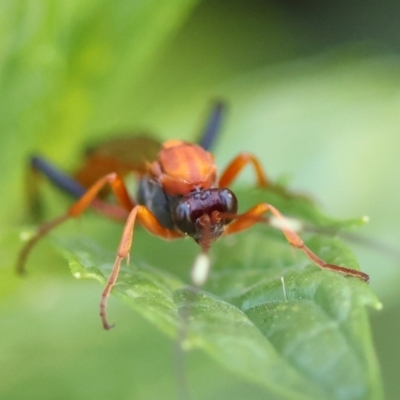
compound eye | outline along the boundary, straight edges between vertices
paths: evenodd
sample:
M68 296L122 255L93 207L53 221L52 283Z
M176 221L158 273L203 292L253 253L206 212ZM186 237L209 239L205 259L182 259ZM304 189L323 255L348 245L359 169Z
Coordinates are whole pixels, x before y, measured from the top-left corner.
M224 212L231 214L236 214L238 209L238 202L236 197L234 193L228 189L224 189L220 191L219 195L222 205L223 203L224 209L223 213Z
M191 218L191 209L190 205L188 201L182 200L177 205L174 211L174 221L177 227L180 231L189 235L193 235L195 232L195 225Z

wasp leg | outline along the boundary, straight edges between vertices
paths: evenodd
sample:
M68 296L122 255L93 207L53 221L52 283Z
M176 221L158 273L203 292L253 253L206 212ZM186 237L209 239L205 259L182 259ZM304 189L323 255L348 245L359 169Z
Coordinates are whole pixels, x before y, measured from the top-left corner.
M123 179L115 173L111 173L106 175L93 184L85 193L80 199L69 208L68 213L70 217L76 217L82 214L85 209L89 207L98 194L105 185L109 184L114 194L118 201L125 210L129 212L135 205L130 198L127 190L124 183Z
M114 326L108 324L106 316L106 310L107 300L112 289L117 279L119 272L121 263L125 258L129 259L129 253L132 245L135 222L137 218L145 229L154 235L158 236L167 240L181 238L184 234L166 228L161 225L153 214L144 205L136 205L131 211L126 222L118 248L116 259L112 271L105 288L102 294L102 298L100 304L100 314L104 329L109 330Z
M97 201L96 196L101 189L107 184L110 185L118 201L123 207L123 208L112 206L107 207L106 203L101 203L105 206L104 213L110 217L114 216L116 219L120 219L124 216L126 217L134 205L130 199L122 179L117 175L113 173L105 176L99 180L90 188L86 192L80 199L71 206L67 212L51 221L45 223L40 226L39 227L35 235L28 240L20 251L16 267L18 273L23 273L27 257L34 246L39 240L49 232L70 218L74 218L79 216L95 201ZM119 213L114 215L109 214L113 210Z
M75 198L81 198L85 193L87 189L70 176L59 169L41 156L32 156L30 160L30 167L28 171L26 188L27 187L28 202L30 213L40 218L42 213L42 207L39 190L39 183L40 175L44 176L59 189ZM120 206L116 206L96 198L91 202L91 207L103 215L112 219L126 221L127 213Z
M212 148L219 133L223 120L224 115L226 108L226 104L220 101L214 103L206 124L200 137L197 143L206 150L208 151Z
M262 203L255 206L245 213L238 216L231 224L226 226L224 235L230 235L247 229L259 222L264 220L263 215L268 212L271 212L276 219L280 222L280 228L285 236L290 245L303 251L311 261L321 268L341 273L348 276L354 276L366 282L369 282L369 276L363 272L327 263L321 259L308 248L300 237L289 225L281 213L274 207L266 203Z
M257 179L257 185L260 187L266 187L270 185L269 181L265 174L262 166L258 159L253 155L249 153L243 152L236 156L226 168L222 174L219 180L219 187L229 187L233 181L234 181L245 166L250 163L253 167L255 171Z

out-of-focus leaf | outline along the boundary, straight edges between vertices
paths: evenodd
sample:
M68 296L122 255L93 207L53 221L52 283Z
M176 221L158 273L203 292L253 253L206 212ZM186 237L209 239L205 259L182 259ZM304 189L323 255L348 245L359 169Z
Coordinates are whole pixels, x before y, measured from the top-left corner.
M136 85L141 81L162 51L185 21L198 0L177 0L166 2L158 0L108 1L83 2L74 0L66 2L55 2L47 0L31 4L23 0L3 0L0 5L0 110L0 148L13 150L2 152L0 159L3 180L9 182L9 205L0 210L2 220L9 218L9 211L21 196L20 180L28 152L39 151L49 156L55 155L56 161L61 164L71 158L68 149L72 152L77 142L82 143L82 138L112 129L130 127L133 121L129 117L134 104L132 97Z

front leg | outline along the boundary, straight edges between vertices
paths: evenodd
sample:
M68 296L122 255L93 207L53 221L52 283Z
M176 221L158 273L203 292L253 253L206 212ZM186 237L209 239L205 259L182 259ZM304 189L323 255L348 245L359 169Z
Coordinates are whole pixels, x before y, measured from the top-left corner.
M369 276L363 272L327 263L321 259L306 246L301 238L290 226L282 214L274 207L266 203L262 203L255 206L245 213L237 216L225 229L224 235L228 235L240 232L249 228L257 223L265 220L264 213L271 212L276 219L280 222L280 228L285 236L290 245L303 251L311 261L321 268L341 273L348 276L354 276L366 282L369 282Z
M105 288L102 294L102 298L100 304L100 314L104 329L108 330L114 327L107 322L106 311L107 300L112 289L117 279L119 272L121 263L125 258L129 260L129 253L132 245L134 229L137 218L145 229L154 235L168 240L175 239L185 236L182 233L168 229L162 226L154 215L144 205L136 205L131 211L125 224L121 239L118 247L116 259L112 271Z

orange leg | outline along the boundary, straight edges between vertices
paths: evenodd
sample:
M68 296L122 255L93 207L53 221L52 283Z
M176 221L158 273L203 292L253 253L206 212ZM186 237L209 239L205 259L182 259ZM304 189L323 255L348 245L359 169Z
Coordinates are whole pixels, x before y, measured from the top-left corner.
M137 205L132 209L126 222L118 248L117 255L112 271L105 288L102 294L102 298L100 304L100 314L104 329L109 330L114 326L108 324L106 316L106 311L107 299L117 279L119 272L121 263L126 257L129 261L129 254L132 243L134 226L137 218L147 231L155 235L163 238L167 240L175 239L184 236L182 233L170 230L162 226L151 212L144 205Z
M23 273L26 260L31 250L38 241L49 232L67 220L79 216L90 206L92 202L101 202L96 197L99 192L106 184L110 185L117 199L126 211L126 214L135 206L130 199L122 179L115 173L111 173L98 180L79 200L74 203L64 215L60 216L53 220L43 224L38 229L36 233L31 239L26 242L19 255L16 267L18 273ZM115 206L110 206L109 210L111 213L112 207L116 210ZM121 215L123 210L119 209Z
M369 282L369 276L363 272L331 264L326 263L316 255L307 247L305 245L303 241L300 237L288 224L283 216L277 209L270 205L265 203L258 204L245 213L239 216L230 224L226 226L224 235L228 235L242 231L249 228L258 222L262 221L265 213L270 212L281 222L281 229L290 245L303 251L308 257L311 260L322 269L326 269L341 273L350 276L354 276L366 282Z
M262 166L258 159L253 155L249 153L244 152L236 156L226 168L222 174L219 180L219 187L229 187L230 185L242 170L247 164L251 163L255 170L257 178L257 183L259 187L266 187L270 184L265 174Z
M110 185L112 190L118 201L128 212L134 207L134 203L131 200L128 193L123 180L115 173L111 173L106 175L93 184L86 192L77 202L72 205L68 211L69 217L76 217L82 214L83 211L90 206L91 203L95 200L97 195L106 184Z

